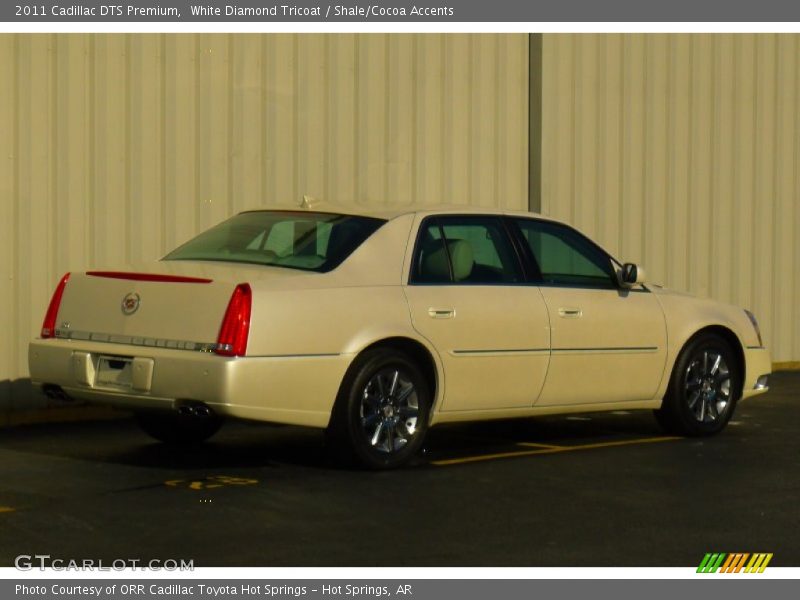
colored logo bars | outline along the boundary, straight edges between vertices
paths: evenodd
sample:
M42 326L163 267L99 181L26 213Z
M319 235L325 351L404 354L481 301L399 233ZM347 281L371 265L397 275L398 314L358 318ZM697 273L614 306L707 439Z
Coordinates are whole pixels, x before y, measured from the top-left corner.
M763 573L773 556L773 553L755 553L751 554L747 553L706 553L697 570L697 573Z

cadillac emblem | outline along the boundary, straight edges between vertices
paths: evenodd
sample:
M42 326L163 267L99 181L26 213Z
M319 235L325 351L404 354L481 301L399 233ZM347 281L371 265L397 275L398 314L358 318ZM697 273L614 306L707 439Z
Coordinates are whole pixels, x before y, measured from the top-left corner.
M135 313L139 308L140 304L140 296L136 293L132 292L125 295L122 300L121 307L123 314L127 315L131 315Z

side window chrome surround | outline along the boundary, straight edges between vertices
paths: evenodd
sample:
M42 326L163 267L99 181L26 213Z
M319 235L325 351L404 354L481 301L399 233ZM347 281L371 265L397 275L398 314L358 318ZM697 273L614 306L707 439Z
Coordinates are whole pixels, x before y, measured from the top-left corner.
M520 251L514 233L509 228L509 224L503 215L487 214L454 213L443 215L432 215L423 218L419 225L412 253L407 281L407 285L488 286L508 286L531 285L528 263ZM459 269L454 267L453 260L458 258L458 252L471 254L459 242L466 241L456 238L448 239L445 231L447 227L463 226L471 221L487 226L494 223L501 238L495 242L506 245L505 252L495 248L501 263L500 269L508 271L502 261L502 254L506 254L506 260L512 263L514 281L469 280L469 277L459 280L458 273ZM429 278L421 273L425 252L423 246L426 242L424 238L431 230L435 230L438 236L429 238L427 243L441 241L441 250L447 261L447 278ZM443 276L443 269L439 267L439 275Z
M533 280L536 285L547 287L554 287L588 289L623 290L617 278L616 269L621 267L621 263L603 249L594 241L576 229L564 223L533 217L507 216L514 233L515 239L526 259L530 264L530 270L534 273ZM548 228L564 231L586 244L589 248L608 261L608 268L603 270L608 278L597 284L589 281L582 282L576 281L548 281L546 275L542 274L540 264L523 231L524 222L539 225L543 229ZM639 289L624 289L625 292L649 292L645 285Z

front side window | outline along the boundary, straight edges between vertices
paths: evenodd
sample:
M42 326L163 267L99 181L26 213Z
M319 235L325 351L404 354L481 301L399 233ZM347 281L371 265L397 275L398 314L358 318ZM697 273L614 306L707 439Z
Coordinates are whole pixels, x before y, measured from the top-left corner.
M575 230L557 223L527 219L515 220L540 270L543 283L548 284L583 287L617 287L613 267L610 257L586 238Z
M322 272L329 271L341 263L377 229L386 221L380 219L324 213L281 211L252 211L238 214L194 238L166 256L163 260L184 260L215 261L256 264Z
M523 281L522 273L512 246L500 219L489 217L454 217L427 218L420 228L411 278L411 283L472 284L507 284Z

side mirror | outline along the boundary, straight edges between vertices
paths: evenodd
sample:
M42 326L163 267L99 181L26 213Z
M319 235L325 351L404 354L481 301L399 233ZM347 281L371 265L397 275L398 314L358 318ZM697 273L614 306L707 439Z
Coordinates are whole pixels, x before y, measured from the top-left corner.
M624 263L619 274L620 283L625 287L631 287L637 284L642 284L645 280L645 272L642 267L632 263Z

